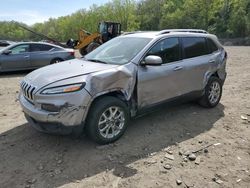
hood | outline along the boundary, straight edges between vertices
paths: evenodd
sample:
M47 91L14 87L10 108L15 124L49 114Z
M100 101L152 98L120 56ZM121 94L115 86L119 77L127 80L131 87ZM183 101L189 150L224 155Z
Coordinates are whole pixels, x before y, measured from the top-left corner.
M61 80L73 77L89 74L95 72L117 67L119 65L114 65L98 63L94 62L85 61L81 59L73 59L56 64L50 65L36 70L27 75L24 79L25 81L38 88L40 88L47 85L55 82Z

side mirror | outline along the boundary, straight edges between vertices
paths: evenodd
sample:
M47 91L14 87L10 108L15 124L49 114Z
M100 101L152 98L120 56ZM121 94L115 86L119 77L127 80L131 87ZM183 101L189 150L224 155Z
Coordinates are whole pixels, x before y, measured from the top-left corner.
M150 56L147 56L141 64L143 65L147 65L158 66L162 64L162 58L158 56L152 55L148 55Z
M5 55L9 55L11 52L11 50L4 50L2 53Z

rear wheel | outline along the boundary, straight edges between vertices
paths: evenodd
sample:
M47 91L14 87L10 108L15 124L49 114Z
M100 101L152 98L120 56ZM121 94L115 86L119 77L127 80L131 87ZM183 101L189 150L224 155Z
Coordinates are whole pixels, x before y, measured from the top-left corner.
M53 59L50 64L53 64L58 63L64 60L60 59L61 58L55 58L57 59Z
M205 88L205 92L203 96L200 100L199 102L201 106L207 107L210 108L215 107L219 102L221 98L222 94L222 82L219 78L215 77L211 77L208 82Z
M129 119L129 115L126 104L120 100L114 97L104 97L96 100L90 110L87 120L86 130L89 137L96 142L100 144L107 144L115 141L121 137L124 133L126 129Z

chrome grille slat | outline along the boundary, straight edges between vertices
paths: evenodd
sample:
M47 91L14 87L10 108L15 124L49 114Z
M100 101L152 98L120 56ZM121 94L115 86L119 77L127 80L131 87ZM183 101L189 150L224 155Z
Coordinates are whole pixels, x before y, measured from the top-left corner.
M27 89L27 94L28 98L30 98L30 94L29 91L31 87L31 84Z
M35 87L33 87L33 89L31 91L31 98L33 101L33 93L35 89Z
M33 101L34 97L34 92L36 88L37 87L31 86L33 85L26 83L28 82L22 81L20 85L21 87L22 92L26 99L31 100L29 101Z
M21 83L21 87L23 90L23 85L26 83L22 82Z

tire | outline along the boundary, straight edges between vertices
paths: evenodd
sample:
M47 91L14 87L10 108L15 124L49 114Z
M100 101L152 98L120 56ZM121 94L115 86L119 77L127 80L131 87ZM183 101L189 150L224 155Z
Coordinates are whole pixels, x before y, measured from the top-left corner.
M50 62L50 64L54 64L64 61L62 59L58 58L54 59Z
M96 42L91 42L93 43L90 43L86 49L87 53L89 53L93 51L95 49L100 46L100 44Z
M89 112L89 113L86 124L86 132L89 137L93 140L99 144L106 144L111 143L119 139L124 133L127 127L129 120L129 115L127 105L122 101L114 97L106 96L108 97L103 97L94 102ZM110 112L110 111L114 113L113 117Z
M205 88L205 92L201 99L199 100L199 104L204 107L211 108L216 107L219 102L221 98L222 94L222 82L219 78L215 77L211 77L208 82ZM211 93L212 92L214 93Z
M84 48L79 49L80 54L83 56L85 56L87 54L86 47Z

